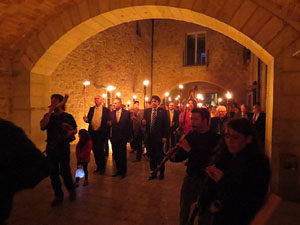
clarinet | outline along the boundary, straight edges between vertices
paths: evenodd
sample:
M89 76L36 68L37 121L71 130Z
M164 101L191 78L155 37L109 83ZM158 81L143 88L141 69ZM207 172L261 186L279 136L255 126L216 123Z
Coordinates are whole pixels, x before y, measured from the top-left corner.
M153 176L157 174L157 173L165 164L171 157L171 156L181 148L178 144L178 143L173 147L175 148L170 148L170 149L167 153L166 151L166 155L155 170L151 172L151 176ZM179 141L185 139L186 137L186 136L190 135L195 131L191 130L188 134L184 135L183 134Z

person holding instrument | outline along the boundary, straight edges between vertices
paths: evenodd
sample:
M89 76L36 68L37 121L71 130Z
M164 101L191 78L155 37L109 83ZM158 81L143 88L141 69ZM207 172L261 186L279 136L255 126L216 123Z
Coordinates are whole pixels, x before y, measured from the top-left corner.
M40 127L42 131L47 131L47 143L46 150L50 174L51 183L54 191L55 197L51 204L52 208L62 203L64 198L64 194L59 176L60 175L62 176L64 183L70 194L70 200L72 201L76 199L75 186L72 177L70 166L70 142L74 141L74 136L77 132L77 125L72 115L65 112L65 104L68 98L68 95L63 96L59 94L53 94L51 97L51 104L49 107L49 112L44 115L40 122Z
M209 125L210 118L210 114L208 110L204 108L194 108L191 112L191 121L192 129L189 133L182 137L175 147L175 149L171 149L170 152L171 161L176 162L180 162L188 158L187 165L186 175L181 189L180 206L180 225L186 225L189 218L190 213L192 204L196 202L205 182L206 174L205 169L208 165L209 160L212 155L213 150L219 141L219 135L216 133L210 130Z
M213 220L212 225L249 225L257 212L264 203L268 189L270 180L270 170L269 161L263 150L260 149L254 134L251 121L244 119L234 119L229 122L225 130L224 142L220 145L215 154L212 161L212 165L206 168L206 172L209 178L208 183L207 195L208 200L204 202L209 210L213 215Z

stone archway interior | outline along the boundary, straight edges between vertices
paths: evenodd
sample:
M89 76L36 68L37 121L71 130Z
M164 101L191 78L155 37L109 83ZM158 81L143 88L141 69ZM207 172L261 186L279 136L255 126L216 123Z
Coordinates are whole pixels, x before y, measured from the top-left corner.
M204 98L204 100L199 100L199 103L200 102L207 105L215 105L217 96L220 97L224 98L226 91L225 89L215 84L210 83L201 81L197 82L183 83L184 88L182 90L182 98L180 101L184 104L186 104L188 100L191 96L192 93L193 97L197 99L197 94L201 94ZM177 96L181 93L178 87L171 90L170 93L171 100L175 102L175 103L179 103L179 100L175 100Z

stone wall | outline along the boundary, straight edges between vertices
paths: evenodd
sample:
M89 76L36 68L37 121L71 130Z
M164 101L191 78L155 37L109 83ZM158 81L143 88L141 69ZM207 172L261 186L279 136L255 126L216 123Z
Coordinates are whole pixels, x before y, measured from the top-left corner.
M141 36L136 34L136 22L123 24L112 28L93 37L85 42L70 54L66 58L58 67L51 77L51 83L50 87L51 93L67 93L71 95L66 109L73 114L80 127L87 127L82 121L82 117L84 113L84 91L82 83L85 79L91 81L91 85L85 88L86 100L86 104L85 113L87 113L89 106L93 105L93 99L96 94L101 94L106 93L105 87L112 85L117 88L113 95L120 90L123 102L132 101L133 92L137 95L139 100L141 100L143 91L143 79L150 79L151 31L151 21L139 21Z
M0 118L9 119L10 119L11 113L11 100L10 96L11 92L12 77L11 66L9 62L2 60L0 60Z
M50 93L71 94L66 110L73 114L80 128L87 126L82 121L82 115L88 111L88 106L93 105L93 97L97 94L104 94L106 86L113 85L120 91L123 102L132 101L132 95L136 94L139 100L143 100L143 80L150 80L151 62L151 20L139 21L140 35L136 34L136 22L127 23L109 29L96 35L83 43L69 55L65 59L51 76L50 87ZM178 86L178 84L198 81L202 81L214 84L232 92L236 100L241 103L246 101L246 94L248 67L244 60L244 47L232 40L214 31L197 25L171 20L155 20L154 27L154 59L153 68L152 93L162 96L165 91L170 91ZM208 66L183 66L183 59L185 44L185 35L190 32L206 32L208 62ZM85 79L91 81L91 85L84 89L82 83ZM84 108L84 91L86 98L86 105ZM150 86L147 94L150 94Z
M155 93L161 94L178 86L179 83L185 83L193 81L203 81L216 84L232 92L237 102L245 102L246 97L247 77L247 65L244 61L244 47L232 40L221 34L204 27L179 21L167 20L156 20L155 25L155 35L154 70L154 85L153 89ZM184 66L183 61L184 55L186 34L195 32L206 32L207 66Z

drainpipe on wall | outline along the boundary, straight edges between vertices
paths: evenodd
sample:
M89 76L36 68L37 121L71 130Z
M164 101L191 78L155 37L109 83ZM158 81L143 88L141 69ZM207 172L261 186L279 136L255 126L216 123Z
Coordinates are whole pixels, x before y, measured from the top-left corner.
M153 88L153 57L154 53L153 55L154 47L154 19L152 19L152 31L151 46L151 69L150 74L151 72L150 77L151 86L150 93L150 97L151 99Z

